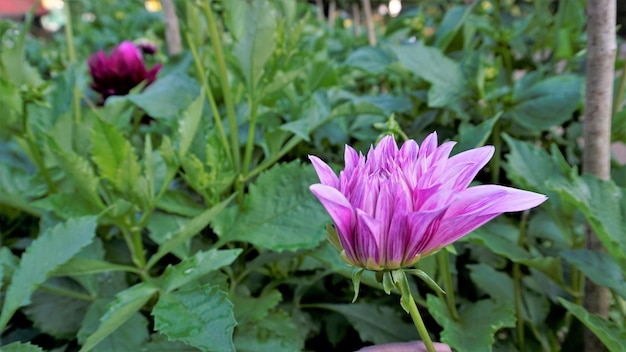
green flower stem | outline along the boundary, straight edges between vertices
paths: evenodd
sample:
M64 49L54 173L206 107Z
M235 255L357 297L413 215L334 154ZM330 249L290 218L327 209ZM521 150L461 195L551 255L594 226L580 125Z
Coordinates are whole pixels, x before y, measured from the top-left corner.
M185 32L184 35L192 54L198 75L211 107L214 119L221 139L222 145L231 164L233 164L233 157L225 131L221 121L221 117L211 90L207 81L207 76L203 67L195 44L188 32Z
M73 298L85 301L92 302L96 299L96 297L71 290L56 286L49 285L45 284L38 286L38 290L40 291L62 296Z
M230 86L228 80L228 75L221 43L220 37L211 7L211 0L206 0L201 5L206 18L209 33L215 52L216 59L218 66L219 76L221 84L229 122L231 142L231 147L234 159L234 168L238 173L241 169L241 159L239 147L238 132L238 128Z
M255 95L255 90L254 85L250 89L249 96L250 118L249 122L248 133L245 151L243 165L243 172L245 176L249 171L251 160L252 151L254 146L254 140L256 125L257 105Z
M456 307L455 298L453 293L454 289L452 281L452 277L450 269L449 254L445 249L438 252L437 255L437 259L438 259L441 272L440 273L444 279L444 284L446 295L447 305L450 313L452 317L455 321L459 321L459 316Z
M74 66L74 70L75 72L74 76L76 79L76 69L75 65L76 61L76 56L75 52L73 32L72 25L72 20L69 2L65 2L64 13L66 18L65 31L65 35L67 44L67 48L68 56L70 64ZM74 82L73 91L73 97L74 119L75 124L77 125L81 122L82 118L81 116L80 101L81 94L77 86L76 82ZM76 127L74 130L76 131Z
M501 154L502 148L501 125L500 119L494 123L492 134L493 144L495 151L494 156L490 164L491 180L493 184L499 184L501 161L502 156Z
M391 273L394 283L400 292L401 296L401 303L403 308L410 314L416 328L428 352L436 352L435 348L419 312L418 308L412 295L409 287L406 275L403 270L398 270Z
M127 226L119 226L122 232L122 234L131 254L133 262L138 268L145 268L146 264L145 256L143 250L143 245L140 231L128 231L128 224L123 224Z
M522 275L520 263L514 262L513 265L514 298L516 314L516 329L519 349L524 351L524 322L522 294ZM526 232L529 215L529 211L523 211L520 226L520 231L517 245L521 248L525 248L526 236Z

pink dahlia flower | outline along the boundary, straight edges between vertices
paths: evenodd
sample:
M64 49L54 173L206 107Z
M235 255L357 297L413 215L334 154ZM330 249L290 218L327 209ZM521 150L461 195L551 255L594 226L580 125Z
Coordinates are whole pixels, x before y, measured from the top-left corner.
M341 253L342 259L350 265L376 271L397 269L413 265L423 257L446 246L504 212L522 211L536 206L548 199L544 195L497 185L481 185L467 188L471 181L493 155L494 149L491 145L469 150L454 156L448 156L456 142L447 142L438 146L436 133L431 133L420 146L413 140L407 140L399 150L392 136L384 137L376 147L370 149L366 158L347 145L345 151L345 167L338 177L328 165L315 156L309 156L322 183L311 185L310 189L329 213L335 225L336 235L330 233L329 240Z
M89 71L92 78L92 82L90 86L93 90L101 94L103 101L113 95L125 95L129 93L131 89L135 87L143 81L147 81L147 85L151 84L156 78L157 74L161 68L160 64L155 65L152 69L148 70L146 67L141 54L141 50L130 41L124 41L112 50L109 57L101 50L89 57L88 62Z

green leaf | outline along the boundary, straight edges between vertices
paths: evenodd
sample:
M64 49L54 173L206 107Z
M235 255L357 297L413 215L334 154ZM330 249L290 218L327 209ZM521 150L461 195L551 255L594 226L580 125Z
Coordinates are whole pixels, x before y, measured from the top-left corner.
M151 352L197 352L199 349L189 346L182 342L176 341L169 341L165 335L158 333L151 335L151 341L143 346L143 350Z
M563 251L560 253L563 258L572 265L583 272L590 280L601 286L608 287L624 299L626 299L626 283L624 280L624 273L618 264L608 254L582 249L578 250Z
M180 112L189 106L200 93L200 87L197 81L185 75L175 74L170 74L157 80L140 93L127 96L130 101L145 111L151 118L171 120L179 116Z
M276 290L272 290L268 292L264 292L260 297L253 297L237 295L231 295L231 300L234 305L234 312L236 320L240 326L244 325L250 322L257 322L263 320L270 314L270 310L274 309L282 299L282 296L280 292Z
M44 352L44 350L37 346L26 343L14 342L14 343L7 345L3 346L0 348L0 352Z
M47 143L53 153L57 162L72 182L72 185L75 186L80 196L88 200L94 205L102 207L103 205L98 193L98 188L99 178L96 176L93 168L89 161L72 151L65 151L60 148L54 139L48 137Z
M134 314L138 312L153 295L158 290L153 286L146 283L141 283L118 293L113 301L107 308L107 310L100 320L100 324L97 330L88 337L79 352L86 352L91 350L117 329L131 318Z
M116 264L101 260L75 257L59 267L54 271L53 275L58 276L63 276L84 275L115 271L138 272L137 268L129 266Z
M590 174L585 174L580 177L575 177L570 181L562 179L548 180L549 187L554 190L583 213L592 228L607 250L617 262L623 263L626 256L626 214L626 190L617 186L611 181L604 181Z
M249 191L244 201L243 209L232 207L226 210L223 215L215 219L213 226L222 243L240 241L251 243L260 248L268 249L276 251L289 250L293 251L316 246L324 239L324 224L328 221L328 217L315 197L310 193L308 186L315 182L314 170L311 166L304 167L297 162L286 164L278 164L260 175L254 184L250 184Z
M484 146L492 132L494 126L502 114L498 113L495 117L484 121L477 125L472 125L468 122L461 122L459 129L459 142L454 149L456 153Z
M351 52L344 64L351 67L355 67L372 74L379 74L385 71L388 65L392 63L392 57L385 51L379 47L363 46Z
M44 231L26 250L22 256L18 267L13 274L11 282L7 289L4 303L0 317L0 327L5 327L8 321L18 308L29 304L31 295L38 285L42 284L58 267L69 260L82 248L92 242L95 235L96 223L96 217L84 217L66 221Z
M198 129L201 120L204 104L204 96L201 92L196 99L182 112L182 117L178 119L178 125L179 143L178 154L181 159L185 156L191 144Z
M494 334L501 328L515 326L515 317L514 310L508 305L500 305L491 300L483 300L473 303L469 303L463 306L459 312L460 320L456 322L449 314L449 310L444 301L430 294L427 299L427 303L428 309L434 318L443 328L441 335L441 340L459 352L468 351L492 351L492 347L495 341Z
M79 299L63 295L62 292L75 292L83 295L87 295L84 289L78 284L72 280L67 278L51 278L45 283L46 288L54 290L59 289L59 292L37 291L32 295L32 303L22 310L38 329L45 333L57 338L64 339L70 339L74 338L80 327L86 312L90 304L89 301Z
M276 44L276 13L272 4L266 0L256 0L248 3L245 13L245 33L236 44L233 52L238 60L249 90L254 91L259 80L262 75L264 66L274 51Z
M615 323L588 312L582 307L559 297L559 302L571 313L599 338L605 346L611 351L626 351L626 331Z
M132 146L119 130L112 125L106 122L96 118L93 125L92 136L93 145L92 152L92 158L100 169L103 177L111 181L119 191L125 194L132 194L133 192L141 170Z
M390 307L365 303L355 303L353 304L317 304L316 307L331 310L342 314L358 332L361 340L381 344L393 342L409 341L419 338L414 326L402 320L401 315L398 311Z
M570 74L561 74L563 75L553 76L546 79L530 83L524 81L535 79L531 76L525 77L516 82L516 86L513 94L514 106L508 112L516 122L531 131L537 131L546 130L553 126L559 125L572 118L572 114L577 110L582 101L583 94L584 80L582 77Z
M221 213L228 203L232 200L233 196L206 210L199 215L191 219L177 230L178 231L168 233L165 237L167 239L161 243L156 253L149 259L147 266L150 267L156 263L162 257L190 239L208 225L217 215Z
M409 46L396 46L392 48L402 64L417 76L427 81L432 85L428 93L428 105L431 107L445 107L449 104L456 102L469 94L469 90L464 78L462 70L459 64L453 60L447 57L437 48L425 46L423 43L419 42L417 44Z
M222 267L229 265L238 257L242 250L241 249L221 250L212 249L205 252L200 251L191 257L185 259L175 266L168 266L161 277L163 281L163 288L166 292L170 292L188 283L196 281L200 278Z
M129 351L138 351L143 346L149 335L147 326L149 321L139 312L133 312L129 318L110 334L97 344L92 350L96 352ZM101 298L94 301L89 308L82 323L82 326L77 336L79 343L84 344L86 339L99 327L101 318L107 311L107 309L111 302L111 299L103 299Z
M298 333L299 328L288 314L279 310L270 313L264 319L238 327L234 337L235 341L236 350L242 352L273 352L277 351L292 352L302 351L304 347L304 340Z
M489 223L484 226L475 230L464 238L465 240L483 245L495 253L518 263L537 269L546 275L556 283L560 285L565 286L560 258L550 257L535 257L525 250L517 245L517 239L519 235L519 229L509 225L505 225L497 223Z
M228 299L228 295L215 286L206 286L162 294L152 312L155 319L155 329L164 334L171 340L181 341L205 351L234 351L232 336L236 321L233 314L233 305Z

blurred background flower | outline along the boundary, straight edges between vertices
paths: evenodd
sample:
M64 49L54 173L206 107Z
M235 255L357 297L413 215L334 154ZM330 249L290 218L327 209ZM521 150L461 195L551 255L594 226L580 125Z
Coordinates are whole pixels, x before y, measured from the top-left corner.
M116 95L126 95L134 88L141 83L145 81L147 86L154 82L158 73L161 68L161 64L157 64L148 70L142 57L142 50L130 41L124 41L112 50L108 57L102 49L89 57L88 62L89 71L92 78L91 88L102 96L102 104L109 96Z

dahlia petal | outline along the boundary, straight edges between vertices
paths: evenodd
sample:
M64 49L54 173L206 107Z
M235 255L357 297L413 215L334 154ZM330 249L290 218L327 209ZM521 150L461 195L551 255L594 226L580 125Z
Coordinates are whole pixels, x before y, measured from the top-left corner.
M358 208L356 211L356 223L354 241L354 245L356 256L361 263L372 269L372 266L379 266L381 262L380 243L380 222Z
M529 209L543 203L547 198L546 196L532 192L496 185L481 185L462 190L459 194L459 200L453 203L448 212L449 216L472 214L481 215L488 214L520 211Z
M454 156L449 159L447 164L447 168L454 168L459 165L468 165L467 169L464 172L457 174L458 176L454 181L454 186L450 187L456 190L460 190L464 189L468 186L478 173L488 162L493 156L495 148L492 146L484 146L482 147L465 151ZM453 173L448 175L453 176Z
M352 205L348 201L339 191L332 187L320 184L315 184L308 187L311 191L318 199L329 213L335 225L341 243L348 255L354 258L353 236L354 212Z
M430 155L436 150L437 146L437 134L438 133L434 132L430 134L423 140L423 141L419 148L418 157L419 159L425 158Z
M437 233L441 220L445 213L446 207L433 210L415 212L407 215L407 222L409 234L405 250L403 262L409 262L416 256L422 253L424 253L429 244L438 241Z
M337 188L339 182L338 178L334 172L329 166L316 156L310 155L309 154L309 158L312 163L319 178L321 183L325 185Z
M385 266L390 269L390 264L399 266L404 259L405 246L408 240L407 236L408 236L406 216L408 212L408 201L405 193L401 190L396 190L394 197L393 211L392 218L388 220L390 221L389 229L384 233L385 237L382 242L382 248L385 256L384 261L386 264Z

